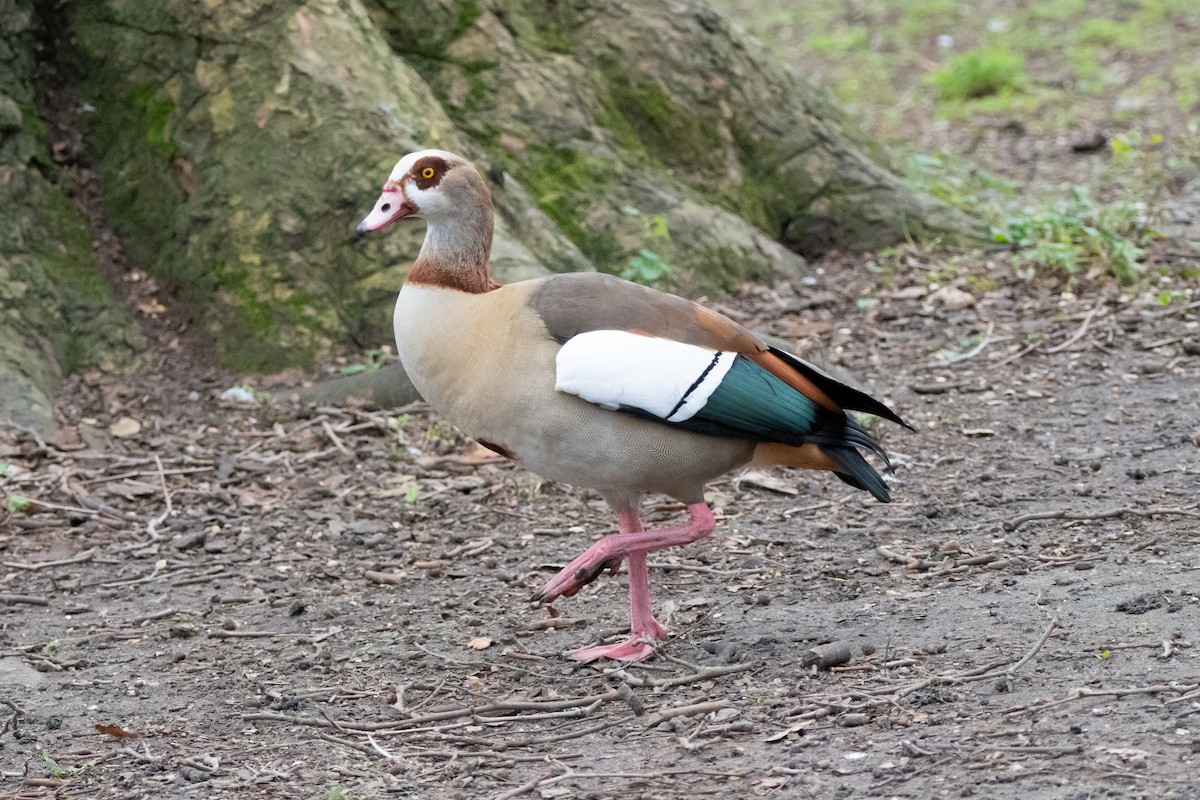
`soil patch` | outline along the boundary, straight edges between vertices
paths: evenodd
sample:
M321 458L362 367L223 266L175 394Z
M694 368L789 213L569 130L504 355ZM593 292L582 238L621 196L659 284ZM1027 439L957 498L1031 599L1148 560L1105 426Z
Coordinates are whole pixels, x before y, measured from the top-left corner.
M14 437L3 445L11 512L0 524L0 698L7 701L0 767L14 796L432 797L717 797L780 796L1196 798L1200 668L1197 647L1200 450L1200 308L1121 297L1114 288L1065 295L1044 285L1005 284L968 298L930 288L931 265L904 253L883 288L856 263L829 258L812 286L748 289L721 309L837 368L849 369L918 428L918 434L876 425L896 465L891 506L807 472L745 473L710 487L721 522L709 541L654 556L655 605L674 638L652 661L628 667L570 664L560 651L621 634L625 621L623 578L606 577L549 610L527 602L533 588L615 524L595 495L541 480L465 441L420 405L398 410L303 408L287 399L297 377L250 380L283 400L242 405L219 397L242 381L165 342L135 375L77 375L62 396L55 435ZM852 658L829 668L809 665L814 645L846 642ZM673 502L651 498L647 522L661 525L680 511Z

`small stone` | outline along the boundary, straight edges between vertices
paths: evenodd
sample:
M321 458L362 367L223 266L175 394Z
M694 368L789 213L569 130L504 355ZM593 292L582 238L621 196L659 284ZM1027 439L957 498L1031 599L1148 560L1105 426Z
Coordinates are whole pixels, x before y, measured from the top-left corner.
M1146 357L1135 364L1133 368L1134 372L1141 375L1151 375L1163 372L1166 368L1168 362L1163 359Z
M141 431L142 427L140 422L128 416L123 416L109 426L109 431L114 437L121 438L126 438L134 436Z
M255 404L257 401L252 391L246 387L238 386L229 388L221 394L219 399L223 401L250 404Z
M953 286L943 286L932 293L928 298L931 303L955 310L961 310L975 305L976 299L972 294Z
M196 637L200 632L199 626L193 623L180 623L169 627L168 632L169 638L178 639L184 639Z

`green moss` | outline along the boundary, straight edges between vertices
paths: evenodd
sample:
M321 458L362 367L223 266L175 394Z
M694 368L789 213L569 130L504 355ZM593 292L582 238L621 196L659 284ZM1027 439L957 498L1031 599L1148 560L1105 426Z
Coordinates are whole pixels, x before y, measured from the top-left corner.
M451 40L456 39L472 27L477 19L481 16L482 12L476 0L465 0L459 8L457 18L451 36Z
M620 137L627 138L630 133L640 146L636 149L647 151L665 165L682 165L695 172L702 172L714 166L724 143L716 128L712 115L702 108L684 109L672 99L657 81L645 75L629 76L623 68L609 65L602 70L607 96L602 99L609 104L609 112L603 116L610 129Z
M94 95L94 102L109 112L90 114L82 118L99 171L104 177L105 205L108 216L122 236L123 243L132 261L149 267L169 284L176 284L176 277L161 268L164 262L169 264L177 245L171 238L179 223L181 194L164 165L178 150L166 133L169 99L156 100L156 90L143 83L140 88L106 84ZM144 137L129 134L139 130L146 132Z
M89 302L106 302L111 299L107 284L100 275L91 256L91 236L76 210L59 190L52 190L47 193L43 209L48 216L43 222L45 231L51 235L39 240L40 247L39 254L48 277L70 288L80 299Z
M863 50L868 47L870 31L866 25L855 25L846 27L839 27L827 32L812 33L807 40L807 47L814 53L836 54Z
M251 286L251 277L246 270L218 261L213 266L212 273L221 293L225 293L224 314L216 322L221 331L217 341L222 360L235 370L252 372L276 370L282 364L298 363L312 358L316 348L282 340L283 332L300 322L297 312L306 303L307 297L298 293L286 299L264 298Z
M368 3L377 9L376 17L386 32L392 48L407 59L415 57L441 63L448 46L471 28L482 13L478 0L463 0L447 2L436 0L417 2L410 0L374 0Z
M1194 63L1179 63L1172 68L1171 77L1176 87L1175 100L1179 109L1186 112L1191 112L1200 101L1200 68Z
M1029 12L1032 16L1043 19L1062 20L1073 18L1086 11L1086 0L1046 0L1030 7Z
M572 54L577 49L578 44L574 35L568 28L548 25L536 27L533 31L532 42L535 47L549 53L564 54Z
M1078 38L1085 43L1104 45L1119 48L1132 49L1140 46L1142 41L1140 33L1136 27L1106 18L1098 17L1083 21L1079 28Z
M732 200L730 210L760 230L772 235L778 234L780 222L786 214L787 203L784 194L772 181L772 176L765 176L761 179L747 178L743 180Z
M135 84L131 89L131 97L132 105L142 117L146 138L154 152L165 161L169 161L178 151L178 146L166 132L167 124L174 109L174 102L168 97L161 95L157 87L147 84Z
M39 192L39 236L33 253L56 293L57 309L65 320L55 345L64 375L101 364L111 365L127 360L129 347L139 348L142 343L139 335L115 300L107 283L96 264L91 252L91 234L77 210L57 187L48 187L44 193Z
M1077 88L1084 90L1093 90L1100 87L1102 74L1099 56L1095 47L1088 45L1081 45L1068 49L1067 59L1077 80Z
M31 102L18 103L23 131L34 143L36 148L34 157L38 164L45 169L54 169L55 167L49 148L49 139L45 122L41 117L35 104Z
M624 255L614 234L589 229L584 223L589 207L607 194L607 190L619 177L618 167L612 162L607 162L568 148L548 146L530 147L527 161L516 169L531 197L541 210L556 223L567 237L597 266L613 268Z

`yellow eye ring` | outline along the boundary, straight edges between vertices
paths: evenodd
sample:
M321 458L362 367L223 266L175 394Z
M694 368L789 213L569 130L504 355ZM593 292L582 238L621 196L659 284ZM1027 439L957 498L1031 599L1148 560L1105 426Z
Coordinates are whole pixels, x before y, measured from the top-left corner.
M435 169L431 167L427 167L422 170L421 174L424 179L432 179L435 174Z

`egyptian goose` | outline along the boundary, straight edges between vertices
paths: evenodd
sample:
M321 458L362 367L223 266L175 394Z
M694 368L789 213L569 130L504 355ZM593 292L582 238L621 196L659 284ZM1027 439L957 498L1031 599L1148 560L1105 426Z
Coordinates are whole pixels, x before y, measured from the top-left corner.
M447 151L427 150L406 155L394 168L374 208L357 227L360 233L379 230L402 218L423 217L428 225L422 248L400 292L393 317L398 354L415 387L436 411L482 444L548 478L595 489L617 513L619 533L601 538L536 592L533 600L545 602L574 594L605 571L628 565L631 635L627 641L572 651L569 657L582 663L605 657L628 662L646 658L667 634L652 614L646 553L699 540L713 532L716 523L703 495L706 482L746 464L782 465L828 471L883 502L891 501L887 485L858 450L868 450L887 460L882 448L846 411L862 411L908 426L884 404L837 381L794 355L770 346L730 319L685 299L600 273L560 274L503 286L488 274L494 213L487 184L471 163ZM687 522L660 529L644 530L638 504L645 493L662 493L687 505Z

